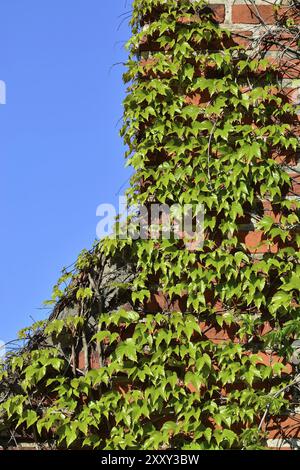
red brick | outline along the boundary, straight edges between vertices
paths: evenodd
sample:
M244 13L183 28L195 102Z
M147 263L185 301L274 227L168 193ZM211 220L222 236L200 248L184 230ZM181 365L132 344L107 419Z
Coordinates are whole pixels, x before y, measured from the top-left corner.
M268 252L273 253L278 253L278 245L276 244L270 245L264 238L264 233L261 231L254 231L242 232L242 231L238 233L238 238L240 242L245 244L250 253L255 253L255 254Z
M277 20L284 20L287 18L292 18L295 24L300 24L300 15L298 9L291 10L291 7L283 7L275 12L273 5L247 5L244 4L240 5L233 5L232 12L232 22L234 23L257 24L261 23L272 24Z
M232 33L232 37L234 44L235 45L239 45L245 47L249 46L250 43L253 35L252 32L248 31L244 31L243 30L239 31L236 31Z
M98 352L93 351L90 356L89 359L89 367L92 369L99 369L100 365L99 356L97 353ZM80 351L78 357L78 369L83 370L85 369L85 360L84 351Z
M267 47L267 50L274 51L280 50L285 47L297 50L298 46L297 42L292 35L288 34L282 34L281 36L277 37L276 36L276 40L277 44L272 44L272 37L271 37L268 45L268 41L265 41L264 45L261 47Z
M232 10L232 22L234 23L257 24L261 23L260 16L266 24L272 24L275 18L274 13L274 9L272 5L258 5L255 7L251 5L246 5L233 5Z
M224 4L211 4L213 5L209 5L214 14L214 18L217 22L221 23L224 22L225 18L225 8Z
M291 439L293 437L300 438L300 433L299 416L297 413L295 416L291 415L288 417L284 416L280 417L276 417L276 419L271 418L268 424L268 439L277 438L287 438Z
M292 195L300 196L300 174L296 172L294 172L289 174L292 179Z
M295 60L290 59L286 59L286 60L283 59L278 68L280 72L281 71L284 78L300 78L300 60L294 59Z
M299 89L297 88L285 88L284 87L283 92L287 98L288 98L289 102L295 103L299 101Z
M272 153L272 158L274 158L277 163L281 165L287 165L294 166L297 164L298 160L294 152L288 152L279 153L278 151Z
M271 67L278 76L280 78L296 79L300 78L300 59L291 59L284 55L280 60L277 58L271 56L267 56L266 58Z
M272 353L268 353L260 351L259 352L258 354L260 358L262 363L267 366L274 366L274 364L279 363L283 363L284 367L285 366L282 372L288 374L292 373L292 366L289 364L285 364L282 357L281 357L276 354Z

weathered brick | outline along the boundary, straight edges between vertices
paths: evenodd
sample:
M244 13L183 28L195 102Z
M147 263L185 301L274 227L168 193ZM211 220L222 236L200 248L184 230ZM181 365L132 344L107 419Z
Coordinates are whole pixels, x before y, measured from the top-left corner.
M283 78L295 79L300 78L300 60L298 59L289 59L287 58L282 60L278 67L282 74Z
M240 242L245 244L250 253L258 254L259 253L268 253L266 252L274 253L278 253L278 244L274 243L270 245L264 237L264 232L257 230L253 230L245 232L241 231L238 234L238 238Z
M299 420L300 416L297 414L292 416L288 416L276 417L276 419L271 417L268 423L268 437L272 439L280 437L287 437L290 439L293 437L299 437Z
M300 196L300 174L296 172L293 172L289 174L292 179L292 191L291 195Z
M263 46L268 48L267 49L271 51L275 51L282 50L283 47L286 47L290 49L294 49L296 51L298 50L298 46L297 42L293 36L289 34L282 34L281 36L275 37L277 38L270 37L270 39L263 42ZM275 38L276 43L277 44L272 43Z
M214 18L217 22L221 23L224 22L225 18L225 5L223 4L214 4L210 5L210 7L212 10L214 14Z
M249 43L250 45L252 39L253 33L249 31L240 30L238 31L234 31L232 34L232 38L235 45L239 45L245 47L249 46Z
M257 6L241 4L242 5L233 5L232 10L232 23L259 24L262 18L265 23L270 24L274 23L274 11L272 5L257 5Z
M300 15L297 9L291 11L290 7L282 7L276 12L273 5L256 5L236 4L232 6L232 23L249 24L260 24L258 23L272 24L278 19L283 19L287 17L293 19L295 24L300 24Z

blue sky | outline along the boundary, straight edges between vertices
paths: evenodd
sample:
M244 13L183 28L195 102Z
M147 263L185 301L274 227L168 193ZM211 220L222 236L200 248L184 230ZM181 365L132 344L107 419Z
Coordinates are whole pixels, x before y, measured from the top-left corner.
M129 177L130 170L124 168L124 146L118 134L125 90L122 81L123 66L113 64L126 61L124 45L130 34L127 19L120 27L121 15L129 11L131 1L117 0L0 0L1 25L0 30L0 80L5 81L7 88L7 105L0 105L0 154L1 158L0 203L1 207L0 244L1 267L0 272L0 340L8 341L15 338L18 330L46 316L47 312L41 309L43 301L49 297L62 268L72 263L83 248L89 248L96 236L96 209L99 203L117 203L119 189Z

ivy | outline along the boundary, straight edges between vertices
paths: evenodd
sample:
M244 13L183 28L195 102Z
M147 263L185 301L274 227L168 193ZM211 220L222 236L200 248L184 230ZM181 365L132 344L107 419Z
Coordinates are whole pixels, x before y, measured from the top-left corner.
M203 248L189 251L179 239L105 239L80 255L73 271L65 272L54 289L52 301L71 302L76 315L53 319L22 332L21 337L27 341L27 348L8 358L1 373L3 385L14 381L18 386L0 406L0 427L10 430L24 429L38 440L59 447L109 449L195 449L264 448L266 434L259 423L267 410L275 417L292 410L288 395L294 379L288 367L292 342L299 337L300 270L299 265L299 201L290 196L293 181L275 157L299 150L295 131L298 111L292 104L284 101L276 70L265 58L252 58L242 46L227 46L232 33L219 27L205 1L173 0L134 0L131 23L133 35L127 44L129 56L124 79L129 89L124 104L124 123L121 133L128 148L126 160L135 170L127 195L131 204L157 203L202 204L205 212ZM135 278L120 287L131 294L131 307L105 313L97 277L103 260L123 257L135 266ZM252 250L243 237L243 225L262 235ZM98 356L99 364L92 369L90 362L91 351ZM78 362L79 350L84 358L84 368ZM267 354L277 359L265 361Z

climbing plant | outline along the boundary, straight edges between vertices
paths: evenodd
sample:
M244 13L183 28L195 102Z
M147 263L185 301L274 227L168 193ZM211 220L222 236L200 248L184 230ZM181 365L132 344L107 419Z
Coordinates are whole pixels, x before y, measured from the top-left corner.
M249 449L265 447L267 419L292 411L290 395L298 377L288 364L293 340L300 335L299 310L300 269L299 264L299 204L292 192L292 181L284 166L285 159L295 158L298 146L295 130L297 123L297 108L287 100L281 88L276 67L265 58L251 58L244 46L236 45L230 32L220 27L207 3L202 0L134 0L131 23L133 35L128 43L129 57L124 78L129 90L124 103L124 123L122 134L128 149L126 158L135 171L127 194L130 204L143 204L150 208L153 203L202 205L204 209L204 241L202 247L187 247L185 237L127 238L112 237L102 240L89 252L82 253L73 271L64 273L54 292L54 300L60 304L70 298L77 307L77 315L53 319L22 332L27 341L24 348L8 357L1 374L0 428L11 434L11 440L30 435L39 446L109 449ZM110 312L104 311L99 276L103 260L126 259L134 266L134 279L121 287L131 294L130 305ZM98 353L98 368L91 368L89 355L92 349ZM248 232L259 233L253 246L247 240ZM79 350L84 352L84 368L77 363Z

